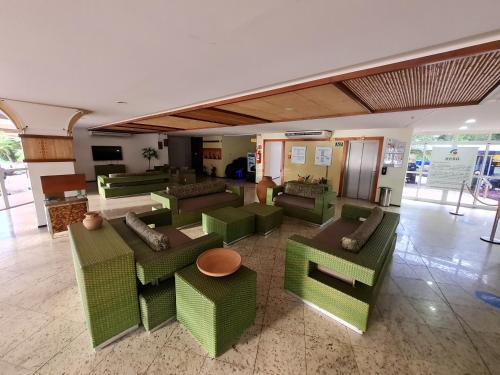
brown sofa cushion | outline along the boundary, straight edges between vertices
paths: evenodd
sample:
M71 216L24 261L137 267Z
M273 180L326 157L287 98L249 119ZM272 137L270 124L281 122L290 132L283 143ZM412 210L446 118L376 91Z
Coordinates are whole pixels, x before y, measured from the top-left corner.
M315 205L315 201L314 198L309 198L295 195L285 194L280 194L275 199L275 204L280 207L291 208L314 209Z
M315 198L325 193L325 185L305 183L294 181L290 181L285 184L284 193L287 194L299 196L309 198Z
M109 174L110 179L111 178L124 177L131 177L148 176L161 173L161 171L149 171L151 172L141 173L115 173Z
M216 207L225 204L238 201L239 195L226 192L220 192L222 193L217 193L206 195L183 199L178 201L178 207L179 213L188 212L198 211L212 207Z
M383 210L378 207L375 207L369 217L352 233L342 238L342 247L347 250L355 252L359 252L364 245L375 231L382 220L384 215Z
M169 245L170 248L174 248L180 246L187 243L191 241L190 237L189 237L174 227L168 226L161 226L163 227L158 227L157 226L156 231L164 234L168 237Z
M128 212L125 216L125 220L127 225L154 251L162 251L168 249L169 245L169 239L167 235L151 228L146 224L133 212Z
M332 223L327 226L322 230L314 237L312 239L314 246L320 249L339 250L343 250L341 242L342 238L354 232L363 222L360 221L341 218Z
M167 194L174 196L179 199L183 199L201 196L216 193L225 192L226 188L226 184L222 181L208 181L210 182L197 183L184 185L180 185L167 187Z

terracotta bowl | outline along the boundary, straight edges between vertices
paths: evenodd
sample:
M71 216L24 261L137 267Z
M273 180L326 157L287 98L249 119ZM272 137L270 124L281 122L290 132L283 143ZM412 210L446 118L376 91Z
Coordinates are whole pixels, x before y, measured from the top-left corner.
M239 253L231 249L217 248L203 252L197 259L196 263L198 268L203 274L214 277L223 277L234 273L241 267L241 257Z

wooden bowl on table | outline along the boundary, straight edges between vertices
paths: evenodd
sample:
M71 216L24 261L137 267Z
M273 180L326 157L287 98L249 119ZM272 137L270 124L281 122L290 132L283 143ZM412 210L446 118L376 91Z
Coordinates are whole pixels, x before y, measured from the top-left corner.
M241 267L241 257L239 253L233 250L224 248L218 248L204 251L197 259L196 263L198 268L203 274L214 277L222 277L230 275L236 272Z

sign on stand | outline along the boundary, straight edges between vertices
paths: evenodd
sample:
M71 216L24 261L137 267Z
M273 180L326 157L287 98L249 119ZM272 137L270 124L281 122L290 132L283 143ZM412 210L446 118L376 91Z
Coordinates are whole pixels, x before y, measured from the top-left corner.
M427 183L427 187L453 190L460 190L463 180L465 180L470 183L474 169L476 158L478 151L478 147L433 147L431 158L432 158Z

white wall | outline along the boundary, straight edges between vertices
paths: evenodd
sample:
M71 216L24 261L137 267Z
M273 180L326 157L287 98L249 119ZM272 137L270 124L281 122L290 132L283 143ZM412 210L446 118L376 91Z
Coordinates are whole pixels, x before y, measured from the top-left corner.
M141 152L142 148L151 147L158 149L158 134L133 135L129 137L103 136L92 136L88 129L76 127L73 133L73 145L75 160L75 173L85 173L87 182L96 180L94 169L94 165L99 164L123 164L127 166L127 171L132 173L143 172L148 168L148 161L142 157ZM122 145L123 160L114 161L110 162L106 161L93 161L91 149L91 145L110 146ZM165 146L162 150L158 150L159 155L159 159L151 159L151 167L168 163L168 150Z

